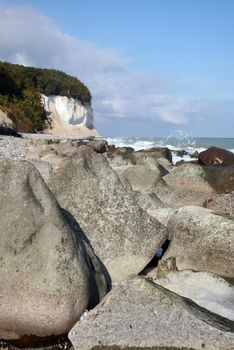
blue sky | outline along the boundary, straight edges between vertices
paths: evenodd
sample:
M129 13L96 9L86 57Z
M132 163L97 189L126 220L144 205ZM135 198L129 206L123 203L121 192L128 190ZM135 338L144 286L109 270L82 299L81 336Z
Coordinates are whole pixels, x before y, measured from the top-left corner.
M5 38L0 38L0 59L22 64L57 68L79 77L90 89L92 94L96 128L104 136L167 136L182 130L186 134L203 137L208 136L232 137L234 128L234 71L233 67L234 57L234 1L228 0L72 0L53 1L24 0L0 1L0 29Z

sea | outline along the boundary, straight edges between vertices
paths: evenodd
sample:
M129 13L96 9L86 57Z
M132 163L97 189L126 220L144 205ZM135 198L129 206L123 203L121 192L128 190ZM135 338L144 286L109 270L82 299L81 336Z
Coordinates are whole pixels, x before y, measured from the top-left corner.
M200 152L212 146L214 146L229 150L234 153L234 138L194 138L190 136L182 135L177 136L157 137L108 137L104 138L108 141L108 144L113 144L117 147L128 146L134 148L135 150L146 149L154 147L167 147L171 150L174 164L178 161L182 160L187 161L195 160L190 156L196 151ZM188 153L180 157L174 152L178 150L183 150Z

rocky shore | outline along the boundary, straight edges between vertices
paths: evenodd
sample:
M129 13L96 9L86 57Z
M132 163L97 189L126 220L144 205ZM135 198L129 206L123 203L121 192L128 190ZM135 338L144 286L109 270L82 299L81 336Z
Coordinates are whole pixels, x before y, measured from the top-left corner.
M158 148L136 151L130 147L117 147L108 144L105 140L56 138L25 135L21 137L0 136L0 221L0 349L36 348L53 350L73 348L77 350L106 349L189 350L207 349L234 350L234 157L231 153L215 148L199 154L198 159L191 163L172 164L172 156L169 148Z

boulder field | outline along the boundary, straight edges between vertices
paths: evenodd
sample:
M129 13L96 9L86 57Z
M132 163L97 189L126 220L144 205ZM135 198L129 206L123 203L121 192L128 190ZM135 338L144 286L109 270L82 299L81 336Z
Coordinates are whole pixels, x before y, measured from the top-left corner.
M185 163L173 166L170 151L166 148L155 148L136 152L130 147L117 148L103 140L37 140L27 141L27 149L19 154L25 160L0 159L0 340L13 347L47 349L47 345L53 343L56 349L64 349L72 345L74 350L104 349L189 350L207 349L234 350L234 248L233 185L234 173L229 154L223 153L213 157L208 165L204 162ZM58 337L68 336L72 344L64 346L58 343Z

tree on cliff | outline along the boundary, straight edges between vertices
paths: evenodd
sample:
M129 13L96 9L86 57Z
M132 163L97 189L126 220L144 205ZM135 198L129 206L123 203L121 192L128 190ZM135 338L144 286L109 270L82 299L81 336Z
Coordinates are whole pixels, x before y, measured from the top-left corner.
M41 102L41 94L50 95L58 95L76 98L83 102L91 103L91 94L86 86L76 78L59 71L51 69L45 69L30 67L4 62L0 62L0 108L4 110L13 121L16 130L22 132L39 132L44 130L48 124L47 114Z

